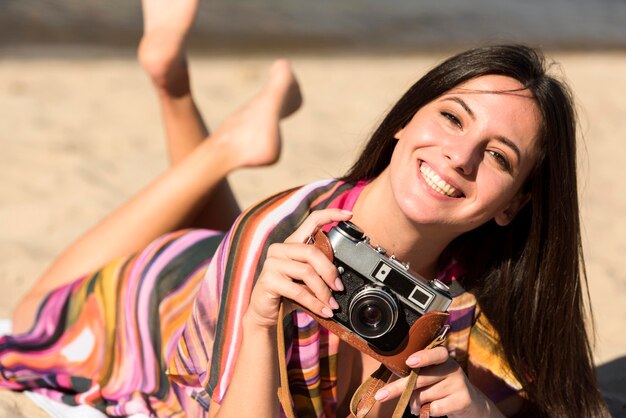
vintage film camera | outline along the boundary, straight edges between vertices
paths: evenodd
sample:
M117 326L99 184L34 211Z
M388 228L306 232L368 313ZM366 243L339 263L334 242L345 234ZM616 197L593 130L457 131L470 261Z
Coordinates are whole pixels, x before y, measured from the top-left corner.
M334 311L333 320L359 336L377 351L391 353L402 349L402 344L411 326L425 313L433 311L446 311L452 300L447 285L437 280L427 280L410 272L408 265L397 260L393 255L388 257L384 248L371 246L369 240L357 226L350 222L341 222L329 231L328 237L334 253L334 263L337 267L345 288L343 292L332 292L340 307Z

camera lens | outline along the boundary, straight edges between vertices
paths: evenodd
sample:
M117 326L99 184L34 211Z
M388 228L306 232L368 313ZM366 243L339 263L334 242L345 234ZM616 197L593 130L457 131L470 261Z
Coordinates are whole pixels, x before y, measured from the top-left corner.
M351 327L356 333L365 338L377 338L383 336L393 328L396 322L398 313L398 306L394 296L384 287L374 286L368 285L358 290L353 296L350 302L349 309L349 318Z
M362 306L358 313L359 317L359 321L368 327L374 328L379 326L383 318L383 314L379 307L374 304L367 304Z

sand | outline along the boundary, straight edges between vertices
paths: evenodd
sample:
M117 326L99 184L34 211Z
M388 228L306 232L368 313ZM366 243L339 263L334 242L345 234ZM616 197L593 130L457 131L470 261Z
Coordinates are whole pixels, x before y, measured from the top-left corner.
M59 251L93 223L149 182L167 167L159 110L149 82L130 52L110 51L103 54L78 50L53 51L0 51L0 318L8 317L16 302ZM570 81L578 102L584 141L581 154L581 190L584 242L591 298L597 326L596 360L603 387L614 394L616 404L626 405L626 335L623 331L626 320L626 225L622 217L626 210L626 187L621 172L626 151L626 100L626 52L556 53L548 54L562 65L556 69ZM270 193L319 178L340 175L350 164L357 149L392 103L426 69L443 57L437 54L348 56L307 54L290 56L303 88L306 106L284 124L284 151L280 162L271 168L238 171L231 178L236 195L244 206ZM192 60L192 72L197 101L209 123L214 126L260 87L272 57L259 54L252 56L197 57ZM13 397L0 395L0 406L10 404Z

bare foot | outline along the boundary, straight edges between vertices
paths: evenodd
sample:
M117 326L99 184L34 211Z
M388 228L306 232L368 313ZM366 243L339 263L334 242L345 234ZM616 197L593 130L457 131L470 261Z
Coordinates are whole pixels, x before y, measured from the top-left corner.
M302 103L302 98L299 86L289 62L285 58L274 62L270 68L268 81L261 91L251 99L241 108L225 120L211 138L228 145L232 159L232 168L269 165L275 163L279 158L281 147L280 120L287 117L299 109Z
M168 94L177 97L189 93L189 76L185 48L187 36L193 24L198 6L199 0L142 0L144 27L143 36L138 47L138 57L139 61L150 77L157 88L162 89Z

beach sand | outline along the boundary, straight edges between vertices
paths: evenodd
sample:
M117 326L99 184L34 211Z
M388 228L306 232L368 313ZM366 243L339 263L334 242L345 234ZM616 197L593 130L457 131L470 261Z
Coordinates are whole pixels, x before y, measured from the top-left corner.
M102 53L77 49L41 53L31 50L0 51L0 224L0 318L7 318L19 299L58 252L91 225L146 184L168 166L158 107L149 82L130 52L109 51ZM626 322L626 223L622 218L626 210L626 186L621 170L626 151L626 100L626 52L566 53L550 53L561 65L557 68L570 82L578 103L584 142L580 154L584 244L592 303L597 327L596 359L603 387L615 398L616 411L626 405L626 333L622 331ZM303 109L284 123L284 151L280 162L271 168L238 171L231 177L233 188L244 207L275 191L320 178L340 175L348 168L357 150L387 109L416 78L444 56L435 54L346 56L309 54L291 56L306 98ZM250 56L193 57L192 72L197 101L210 125L214 126L258 89L273 57L260 54ZM0 408L8 412L12 402L23 401L22 397L0 393ZM18 416L13 409L6 416Z

